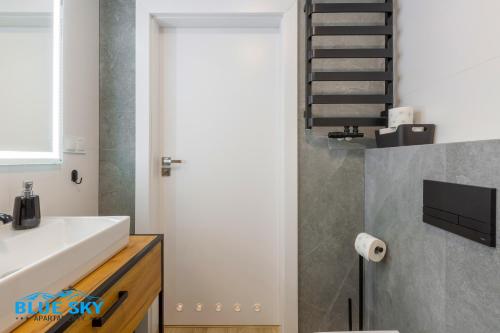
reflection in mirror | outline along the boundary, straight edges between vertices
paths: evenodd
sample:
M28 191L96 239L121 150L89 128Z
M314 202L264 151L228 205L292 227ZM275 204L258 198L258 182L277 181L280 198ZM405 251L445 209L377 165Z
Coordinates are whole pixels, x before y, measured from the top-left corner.
M61 7L60 0L0 0L0 71L0 121L2 132L0 142L0 164L6 165L21 164L44 164L61 162L61 65Z

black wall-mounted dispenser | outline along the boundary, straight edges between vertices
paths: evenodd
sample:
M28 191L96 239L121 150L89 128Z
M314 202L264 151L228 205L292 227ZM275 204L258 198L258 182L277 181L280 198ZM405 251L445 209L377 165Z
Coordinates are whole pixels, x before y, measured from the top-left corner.
M434 181L424 180L423 191L423 222L427 223L491 247L496 247L496 189Z

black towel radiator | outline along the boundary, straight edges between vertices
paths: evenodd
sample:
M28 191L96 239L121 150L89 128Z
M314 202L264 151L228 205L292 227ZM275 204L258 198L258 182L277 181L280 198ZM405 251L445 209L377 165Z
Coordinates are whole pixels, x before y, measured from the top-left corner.
M306 130L315 127L344 127L344 132L338 132L330 133L330 137L358 137L363 136L359 131L359 127L387 127L388 110L393 106L393 0L387 0L383 3L315 3L311 0L306 0L305 10L306 16L306 99L305 118ZM377 95L314 95L312 91L312 84L317 81L385 81L385 93ZM385 71L346 72L319 72L313 71L312 64L313 59L324 59L327 58L376 58L385 59ZM318 13L385 13L385 25L365 26L314 26L312 16ZM328 49L313 48L312 42L313 36L385 36L385 48ZM384 104L385 108L378 117L314 117L311 107L316 104Z

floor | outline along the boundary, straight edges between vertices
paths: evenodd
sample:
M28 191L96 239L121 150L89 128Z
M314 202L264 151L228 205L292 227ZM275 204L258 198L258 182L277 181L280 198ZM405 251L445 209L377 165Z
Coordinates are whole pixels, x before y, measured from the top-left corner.
M164 333L280 333L280 330L279 326L212 326L208 327L194 326L173 326L171 327L165 327Z

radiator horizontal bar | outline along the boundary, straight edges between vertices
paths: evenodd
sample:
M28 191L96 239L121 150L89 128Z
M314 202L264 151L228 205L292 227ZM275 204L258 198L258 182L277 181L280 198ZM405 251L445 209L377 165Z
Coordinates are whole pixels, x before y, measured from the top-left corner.
M316 3L311 6L311 13L371 13L375 12L382 13L390 13L393 11L393 7L391 3Z
M318 36L335 36L358 35L393 35L393 30L392 26L313 26L312 29L311 35Z
M314 72L310 74L309 79L310 82L315 81L393 81L393 72L378 72L372 71L374 72Z
M310 55L310 59L315 58L392 58L393 54L392 49L373 49L366 48L362 49L317 49L311 50Z
M317 118L312 118L311 122L313 127L341 127L346 126L375 127L382 127L387 126L387 118L377 117L315 117Z
M385 104L393 102L393 97L389 95L313 95L309 97L309 104Z

